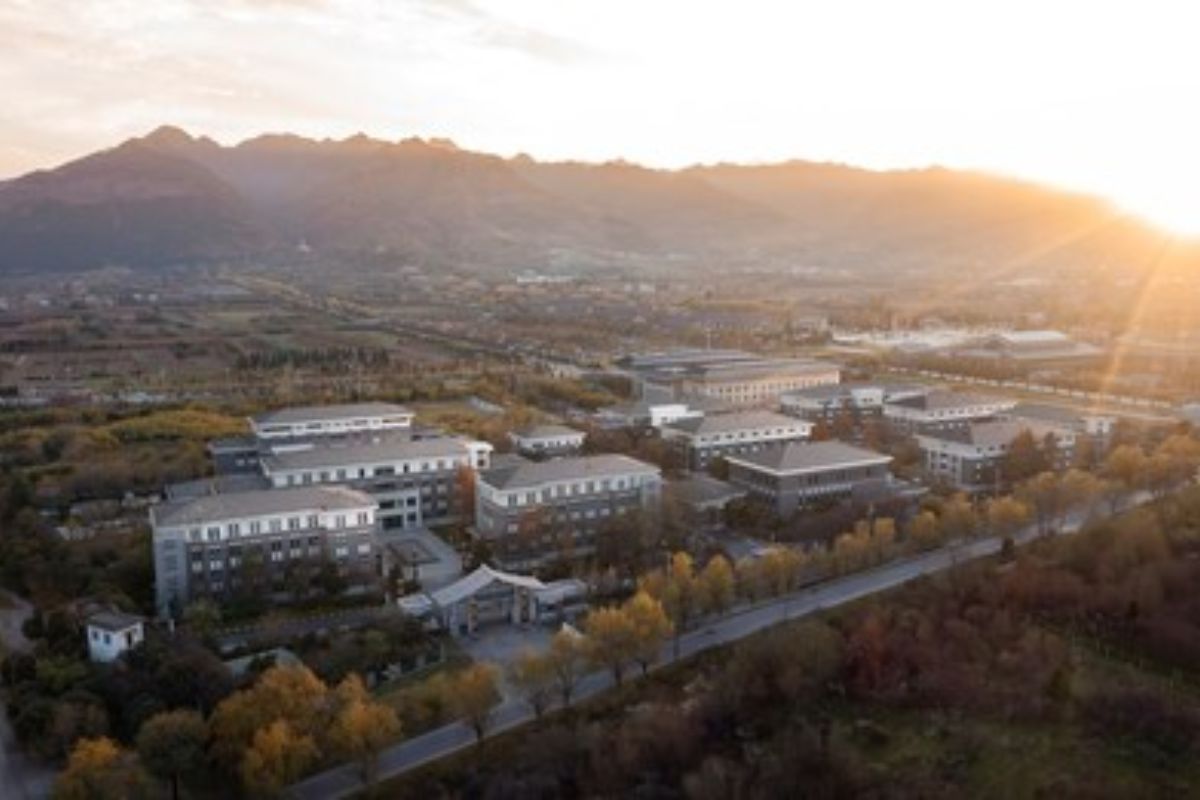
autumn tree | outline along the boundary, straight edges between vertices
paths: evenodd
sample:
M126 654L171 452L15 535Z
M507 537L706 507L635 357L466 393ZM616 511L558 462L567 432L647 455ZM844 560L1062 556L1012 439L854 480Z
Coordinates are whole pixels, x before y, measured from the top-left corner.
M977 531L979 526L979 517L974 507L965 494L958 493L946 500L942 507L940 517L940 525L945 538L953 540L972 537Z
M214 755L219 763L232 773L239 771L244 756L259 731L278 721L288 722L288 735L298 739L319 733L321 719L325 711L328 691L326 685L306 667L277 667L266 670L250 688L234 693L219 704L210 719ZM275 738L281 737L277 730Z
M498 685L499 670L494 665L487 663L475 663L457 673L447 682L447 704L454 716L466 722L475 734L477 742L482 743L499 698Z
M1111 508L1114 514L1119 509L1122 498L1121 493L1128 493L1140 488L1146 464L1146 456L1140 448L1134 445L1124 444L1113 449L1106 458L1101 468L1101 476L1111 482L1113 490L1107 493Z
M53 800L122 800L126 798L151 797L152 788L144 773L140 770L132 755L122 750L116 742L106 736L92 739L81 739L75 745L70 755L65 769L56 778L53 789Z
M1048 532L1052 522L1059 517L1065 504L1062 481L1055 473L1046 471L1028 480L1018 488L1017 496L1032 508L1037 524L1039 534L1044 535Z
M178 798L180 782L193 778L201 773L206 763L206 749L208 737L208 726L200 713L185 708L157 714L143 723L137 735L136 746L139 760L150 774L169 783L172 798Z
M333 691L333 716L327 732L334 753L358 763L364 783L369 786L374 783L377 773L379 755L384 748L400 736L401 726L395 710L386 704L374 701L357 675L351 675L343 680Z
M610 606L597 609L587 615L584 625L589 660L595 665L605 667L611 671L614 681L618 686L622 683L625 666L634 656L638 649L637 633L633 621L625 610L618 607Z
M909 522L907 531L909 539L915 548L922 551L937 548L941 543L941 532L937 516L930 511L924 510L919 513Z
M1029 507L1018 498L1010 496L1002 496L990 499L986 506L985 515L990 529L994 535L1006 538L1011 536L1027 522L1031 513Z
M576 632L564 629L556 633L552 638L546 654L564 707L569 706L575 689L585 670L587 658L581 636Z
M240 773L244 787L250 794L263 797L274 797L279 795L286 787L300 778L319 758L319 751L313 736L296 731L284 718L275 721L255 731L249 747L245 752L241 762Z
M733 602L735 587L735 576L730 562L724 556L718 555L710 559L697 578L697 590L701 607L708 613L719 614L728 609Z
M531 649L524 649L510 665L508 672L510 681L532 709L536 717L540 718L549 705L556 687L556 677L553 661L550 652L540 653Z
M647 674L651 664L657 660L666 641L672 635L673 627L661 603L644 591L640 591L624 604L623 610L632 626L633 640L631 651L633 659L641 666L643 676ZM732 587L732 575L730 571L729 581Z

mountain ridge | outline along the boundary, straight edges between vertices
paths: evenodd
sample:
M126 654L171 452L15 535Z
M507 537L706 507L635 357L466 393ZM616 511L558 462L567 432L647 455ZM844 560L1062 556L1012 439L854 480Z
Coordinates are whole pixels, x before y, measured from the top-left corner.
M540 161L523 154L509 158L466 150L445 139L380 140L361 133L342 139L311 139L287 133L265 133L228 146L165 124L147 134L55 167L0 182L0 271L67 271L114 263L150 268L171 264L286 260L300 241L324 259L352 258L366 253L437 266L481 269L567 265L601 266L632 258L699 265L733 264L810 265L867 270L938 270L960 265L1114 269L1136 269L1168 249L1175 261L1198 262L1196 246L1176 247L1172 239L1098 198L993 175L938 167L884 171L797 159L771 164L720 163L665 170L626 162Z

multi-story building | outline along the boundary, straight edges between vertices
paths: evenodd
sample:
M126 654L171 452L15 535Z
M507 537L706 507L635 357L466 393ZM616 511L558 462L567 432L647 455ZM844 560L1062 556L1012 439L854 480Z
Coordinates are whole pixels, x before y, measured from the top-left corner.
M614 405L599 409L593 416L595 423L604 429L631 428L657 428L677 420L705 416L705 409L697 407L695 403L681 402L658 402L636 401Z
M915 436L921 451L924 470L928 476L967 492L993 492L1005 487L1003 464L1013 442L1023 433L1029 432L1040 446L1053 441L1055 452L1052 467L1064 468L1072 462L1076 440L1076 434L1068 428L1027 420L993 420L973 423L958 427L924 432Z
M812 432L812 423L772 411L738 411L680 420L662 426L661 431L663 439L679 449L681 459L692 469L703 470L717 457L756 452L768 446L807 439Z
M631 357L622 362L629 372L639 397L646 401L667 402L694 397L716 400L734 407L775 407L783 393L820 385L835 384L840 381L840 368L835 365L810 359L788 358L765 358L738 351L679 350Z
M593 552L595 533L609 521L635 510L657 510L661 502L662 478L660 468L623 455L605 454L589 456L568 457L539 462L510 459L503 466L481 472L476 483L475 535L490 543L499 561L509 567L532 568L560 555L581 556Z
M308 486L205 496L178 502L167 502L151 508L157 609L161 616L177 616L190 601L205 597L219 602L240 593L274 596L290 596L295 586L309 584L323 566L331 563L352 588L374 585L380 574L376 544L376 501L368 495L344 486Z
M966 427L969 423L991 419L1015 406L1015 400L975 394L949 391L938 389L927 393L899 397L885 401L883 411L884 418L897 430L914 434L921 432L953 429Z
M354 433L405 430L411 429L414 417L413 412L402 406L389 403L358 403L350 404L300 407L291 407L263 413L250 418L252 432L259 440L272 439L303 438L317 436L339 436Z
M885 492L891 481L890 465L893 457L838 441L829 440L817 442L793 443L768 448L746 455L728 456L729 482L770 503L780 516L789 516L799 508L818 502Z
M780 406L785 413L811 421L828 424L834 422L841 415L849 414L857 421L881 417L885 403L922 394L928 391L926 387L877 383L842 383L809 388L783 394L780 399Z
M1077 445L1081 439L1088 439L1093 447L1093 452L1097 454L1104 452L1111 443L1118 416L1091 410L1084 410L1063 406L1034 403L1020 403L1002 414L1001 418L1021 422L1038 423L1067 429L1075 433Z
M541 424L524 427L510 433L510 438L516 450L522 454L535 457L562 455L578 452L583 446L586 436L585 432L562 425Z
M996 360L1029 364L1044 364L1096 360L1104 355L1104 350L1091 344L1074 340L1064 333L1052 330L1026 330L995 333L960 344L949 349L949 354L963 358Z
M402 436L383 436L367 438L355 437L339 442L310 442L273 449L261 459L262 472L276 488L337 484L344 484L367 493L378 503L381 527L388 530L449 523L462 518L474 498L464 494L471 483L462 479L464 471L476 471L488 468L493 447L489 443L447 437L415 440Z
M217 474L260 473L260 459L272 449L298 443L326 441L357 436L361 437L384 434L411 435L414 414L404 406L388 403L357 403L349 404L284 408L249 417L251 435L219 439L209 443L208 448Z

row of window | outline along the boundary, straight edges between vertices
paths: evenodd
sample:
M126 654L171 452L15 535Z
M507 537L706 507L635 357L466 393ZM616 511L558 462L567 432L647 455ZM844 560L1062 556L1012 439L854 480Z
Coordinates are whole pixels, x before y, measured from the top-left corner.
M766 439L786 437L796 437L801 438L807 435L806 428L802 427L788 428L764 429L726 433L708 434L696 437L698 442L704 444L717 444L723 442L743 441L749 439Z
M657 476L631 476L612 479L591 480L543 487L539 490L531 490L523 492L494 492L493 496L509 508L536 505L543 502L550 502L558 498L577 497L606 492L630 490L645 486L657 485L658 480Z
M283 475L283 486L311 485L317 483L342 482L373 477L383 477L401 474L413 474L435 472L442 472L468 465L466 459L438 459L434 461L409 462L405 461L383 466L348 468L344 467L324 470L308 470L301 472L288 472Z
M206 526L190 528L187 532L188 543L215 542L258 535L296 531L322 528L320 514L309 514L234 522L210 524ZM326 519L332 520L327 527L337 530L347 528L352 525L359 526L371 525L372 519L371 511L359 511L352 515L344 514L337 514Z

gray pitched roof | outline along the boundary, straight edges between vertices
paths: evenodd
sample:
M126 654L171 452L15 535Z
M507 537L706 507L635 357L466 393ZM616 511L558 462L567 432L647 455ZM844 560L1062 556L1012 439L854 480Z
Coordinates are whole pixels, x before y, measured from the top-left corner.
M398 404L378 402L295 407L285 408L267 412L252 417L256 425L294 424L302 422L330 421L341 419L354 419L412 413L409 409Z
M140 616L123 612L110 610L97 612L87 617L86 625L111 632L119 632L133 627L144 622L144 618Z
M310 511L350 510L375 506L376 502L368 494L342 486L326 486L322 485L263 490L226 494L210 495L189 500L164 503L152 508L152 522L157 526L171 526L208 523L223 520Z
M551 424L527 425L512 432L514 436L525 439L550 438L555 438L567 436L586 435L583 431L563 425Z
M888 405L897 406L919 410L941 410L986 405L1002 404L1007 402L1005 398L969 393L957 392L942 390L935 390L926 394L902 397L888 401Z
M810 424L796 418L769 411L752 410L741 412L730 412L683 419L666 424L664 428L695 434L707 434L781 427L806 427Z
M497 489L528 488L561 481L601 478L632 473L648 473L661 474L658 467L623 455L615 454L600 454L598 455L558 458L542 462L524 461L485 471L480 476L480 480Z
M704 474L697 473L684 478L671 481L670 488L675 497L685 504L699 507L711 504L721 504L746 495L746 490Z
M463 455L466 451L464 440L448 437L414 440L401 437L385 437L375 441L366 441L355 439L327 444L315 443L310 447L292 450L284 449L262 457L263 466L268 473L288 470L330 468L360 464L367 464L410 459L445 457Z
M918 438L924 438L962 443L980 447L996 447L1007 446L1023 432L1028 431L1038 440L1052 434L1058 436L1071 433L1064 425L1029 419L1005 419L971 423L967 427L920 434Z
M890 456L834 440L816 442L791 443L781 446L769 447L754 453L727 457L727 461L780 473L796 473L811 472L862 464L887 464L894 459Z

